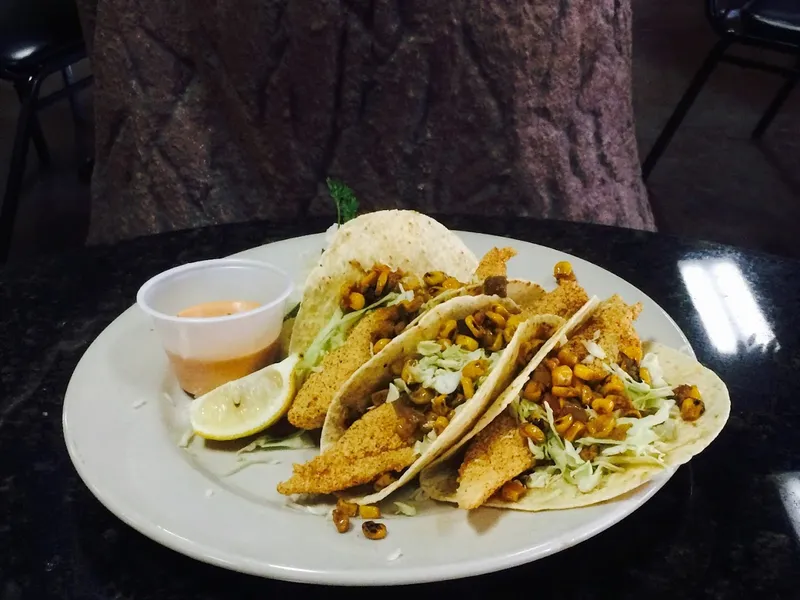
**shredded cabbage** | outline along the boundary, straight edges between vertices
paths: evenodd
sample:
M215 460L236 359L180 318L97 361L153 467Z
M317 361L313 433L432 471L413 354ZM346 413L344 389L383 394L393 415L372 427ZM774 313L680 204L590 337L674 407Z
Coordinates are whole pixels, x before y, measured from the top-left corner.
M416 507L412 504L405 502L395 501L394 504L396 508L396 514L407 516L414 516L418 513Z
M420 383L423 387L435 390L439 394L450 394L456 391L460 382L462 369L470 362L481 359L489 359L490 370L495 363L500 352L488 354L481 348L470 352L456 345L451 345L443 350L437 342L423 341L418 344L416 352L422 356L410 369L410 374L415 382Z

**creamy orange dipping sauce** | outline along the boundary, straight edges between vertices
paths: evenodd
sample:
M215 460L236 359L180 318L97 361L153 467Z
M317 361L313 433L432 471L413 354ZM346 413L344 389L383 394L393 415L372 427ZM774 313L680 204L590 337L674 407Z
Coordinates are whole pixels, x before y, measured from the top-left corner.
M228 382L248 375L274 362L280 347L277 341L250 354L214 360L187 358L167 352L179 383L183 390L194 397L202 395ZM179 312L177 317L196 318L209 318L225 316L251 311L262 306L258 303L250 301L214 301L191 306Z
M211 318L215 317L228 316L239 313L248 312L260 307L260 303L249 301L215 301L195 305L187 308L178 313L177 317L196 318Z

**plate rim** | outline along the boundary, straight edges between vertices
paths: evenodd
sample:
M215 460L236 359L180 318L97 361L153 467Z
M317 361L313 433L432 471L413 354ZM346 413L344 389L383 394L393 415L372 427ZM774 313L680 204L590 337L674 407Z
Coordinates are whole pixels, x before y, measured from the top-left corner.
M87 346L73 370L65 392L62 410L62 432L70 459L82 482L99 502L113 515L139 533L161 545L199 561L246 574L299 583L341 586L406 585L458 579L511 569L558 553L581 543L603 532L630 516L650 500L672 477L678 469L668 469L630 493L637 501L621 516L615 515L582 527L577 535L571 535L566 541L553 539L549 544L542 543L512 554L487 555L455 563L447 563L426 567L414 566L382 569L379 584L376 577L364 577L364 570L327 571L292 568L260 561L186 538L170 531L166 526L155 525L144 513L110 500L116 494L101 485L84 464L77 440L70 435L68 402L77 395L73 388L76 376L93 347L109 328L128 313L137 309L135 302L111 321ZM477 232L454 230L456 234L522 243L590 263L598 269L623 281L651 301L684 341L683 350L696 359L695 352L684 332L664 308L639 288L613 272L589 260L555 248L520 239ZM256 246L228 255L237 258L259 249L291 240L317 240L326 234L321 232L298 236L292 236Z

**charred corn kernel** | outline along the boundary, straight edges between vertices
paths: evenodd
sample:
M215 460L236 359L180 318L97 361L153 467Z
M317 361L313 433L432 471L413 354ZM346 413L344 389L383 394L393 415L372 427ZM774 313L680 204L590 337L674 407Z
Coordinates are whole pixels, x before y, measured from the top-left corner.
M409 359L404 362L402 369L401 377L406 384L414 383L414 377L412 371L416 363L413 359Z
M640 367L639 371L639 375L643 382L648 385L652 386L652 378L650 373L648 369L644 367Z
M371 270L361 278L359 282L359 288L363 293L370 287L374 284L378 277L378 272L374 270Z
M332 512L332 519L334 524L336 528L339 533L345 533L349 530L350 526L350 515L345 513L337 507Z
M537 381L541 383L546 387L552 385L552 379L551 374L547 367L543 365L538 365L535 369L531 377L532 380Z
M362 524L362 532L366 538L374 540L384 539L387 534L386 526L382 523L377 523L373 521L367 521Z
M348 297L348 304L351 309L355 311L363 309L365 305L365 299L364 295L358 292L351 292Z
M447 395L442 394L435 397L431 402L431 408L434 413L438 416L446 416L450 410L447 404Z
M578 358L573 351L568 348L569 347L564 347L558 352L557 357L560 363L574 368L578 362ZM576 373L577 375L577 368Z
M571 386L556 386L554 385L551 389L552 395L558 398L571 398L578 397L582 394L579 388Z
M338 498L336 505L336 509L340 510L349 517L355 517L358 513L358 505L354 503L348 502L342 498Z
M507 309L503 305L499 304L496 304L492 306L491 310L496 313L503 317L504 319L508 320L511 315Z
M556 279L569 278L573 277L573 271L571 263L567 261L560 261L555 264L553 273Z
M385 348L389 344L391 340L388 338L382 338L378 340L373 344L373 353L376 354Z
M623 347L621 350L623 354L638 364L642 359L642 349L640 344L631 344Z
M437 435L441 435L441 434L449 424L448 418L444 416L438 416L435 420L433 424L433 429Z
M587 424L587 432L591 437L602 438L606 438L610 436L616 426L616 420L612 414L603 414L590 420Z
M611 433L608 437L616 441L624 441L627 435L627 430L631 428L632 424L619 424L621 425L616 425Z
M543 394L544 388L543 384L537 381L532 380L528 381L523 389L522 394L523 399L535 402L541 400Z
M493 341L489 344L487 349L492 352L496 352L501 350L504 345L504 337L503 332L498 332L494 337Z
M365 519L372 519L381 517L381 513L380 508L376 505L359 505L358 509L359 517Z
M591 389L588 385L583 384L580 389L581 393L581 403L587 406L591 404L594 399L594 395Z
M574 368L574 375L584 381L593 382L601 381L606 378L608 374L604 369L598 368L594 368L584 364L576 364Z
M453 342L448 338L441 338L437 340L439 344L443 350L451 346L452 346Z
M518 480L514 479L505 483L502 487L500 493L502 500L509 502L518 502L522 497L526 491L526 487Z
M443 282L448 278L445 273L441 271L432 271L424 274L423 280L427 286L441 286Z
M375 491L379 491L387 487L396 481L396 478L390 473L384 473L376 479L373 485Z
M381 270L376 282L375 287L375 292L376 296L380 296L383 292L386 285L388 281L389 271L387 270Z
M462 376L460 381L464 396L468 399L472 398L474 396L475 390L474 384L472 380L466 377Z
M557 368L560 364L557 358L546 358L543 362L546 368L552 372L553 370Z
M555 420L554 424L557 433L563 436L569 429L572 425L574 420L572 413L568 413Z
M506 324L506 318L499 314L493 311L487 311L486 314L487 318L499 328L505 328Z
M552 370L552 380L553 386L569 386L572 384L573 372L571 368L567 365L560 365Z
M427 388L419 386L416 390L412 391L409 397L412 402L417 405L423 406L431 403L435 396L435 392L434 392Z
M445 290L459 289L463 285L456 279L452 277L448 277L442 282L441 287Z
M642 416L641 412L637 409L633 408L628 408L623 411L621 416L623 417L636 418L641 418Z
M481 337L483 333L482 329L475 323L474 315L468 315L464 320L465 324L471 333L477 338Z
M600 391L604 396L613 395L620 395L624 394L625 390L624 384L620 378L616 375L611 375L601 387Z
M478 349L479 345L477 340L466 335L458 334L455 339L455 343L459 346L470 352Z
M450 338L457 329L457 323L455 319L450 319L445 322L441 329L439 333L439 337L444 338Z
M705 411L705 407L703 401L699 399L691 397L687 397L682 402L680 408L680 413L683 420L688 421L694 421L701 417Z
M484 361L480 360L475 360L468 363L464 366L461 372L462 376L473 380L476 379L485 373L485 366Z
M531 440L538 445L543 444L546 438L544 432L537 426L533 424L529 423L525 423L520 427L520 431L522 435Z
M575 421L566 432L563 436L565 440L572 442L579 437L582 436L585 431L586 427L583 423L579 421Z
M615 403L613 397L595 398L591 403L591 407L599 414L610 414L614 411L615 407Z

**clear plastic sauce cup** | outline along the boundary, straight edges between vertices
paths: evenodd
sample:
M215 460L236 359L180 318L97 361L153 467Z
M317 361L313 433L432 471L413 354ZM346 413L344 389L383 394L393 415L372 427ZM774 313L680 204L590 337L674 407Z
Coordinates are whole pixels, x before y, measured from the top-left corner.
M137 304L151 317L181 387L192 396L199 396L227 382L247 375L273 362L279 352L279 338L287 301L293 287L291 279L286 273L267 263L252 260L231 258L202 261L183 265L164 272L147 281L137 293Z

